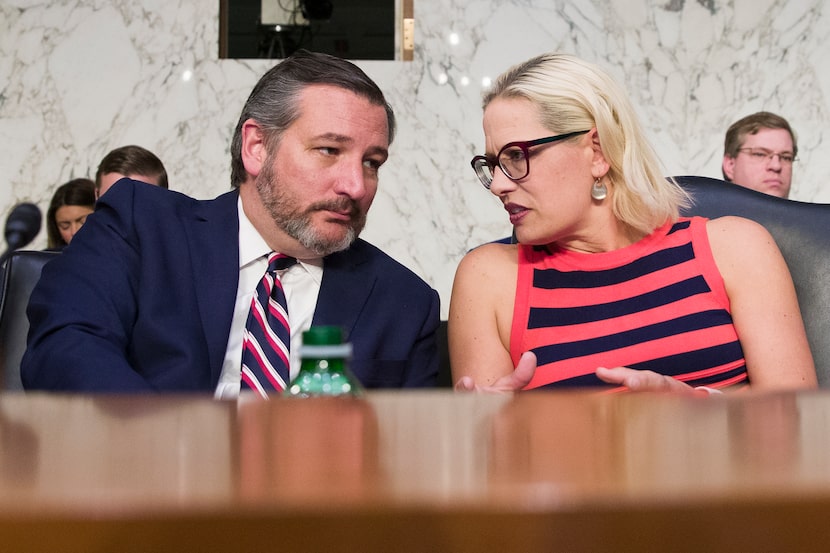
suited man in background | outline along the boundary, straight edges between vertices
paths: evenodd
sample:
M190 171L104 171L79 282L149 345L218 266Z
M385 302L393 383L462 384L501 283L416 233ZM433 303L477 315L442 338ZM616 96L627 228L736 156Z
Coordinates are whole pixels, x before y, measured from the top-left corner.
M267 72L257 83L243 109L232 140L232 191L211 200L200 200L125 178L99 199L96 209L64 255L46 265L28 306L31 330L21 369L24 388L99 392L206 391L224 399L239 394L242 336L254 291L265 272L269 253L278 252L299 260L279 276L287 297L291 332L291 376L296 375L301 332L312 324L341 326L354 349L351 369L367 388L433 386L438 372L436 332L439 322L439 295L421 279L375 247L358 238L376 191L380 166L386 161L395 126L393 112L375 83L352 63L324 54L299 51Z
M114 149L107 153L98 165L95 178L95 192L96 200L118 181L125 177L165 188L169 188L167 171L159 158L152 152L138 145L126 145Z

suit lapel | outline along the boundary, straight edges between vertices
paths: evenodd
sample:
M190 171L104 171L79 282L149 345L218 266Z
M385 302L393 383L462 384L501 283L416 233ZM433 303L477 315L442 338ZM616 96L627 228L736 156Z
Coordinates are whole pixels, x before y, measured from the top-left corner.
M363 242L358 240L347 250L333 254L325 258L323 277L312 325L337 325L343 327L346 337L351 336L353 328L375 284L376 276L371 270L367 260L368 256Z
M235 302L239 275L239 225L237 213L238 190L234 190L213 200L198 202L190 220L184 225L187 232L198 306L210 359L211 382L217 383L225 355Z

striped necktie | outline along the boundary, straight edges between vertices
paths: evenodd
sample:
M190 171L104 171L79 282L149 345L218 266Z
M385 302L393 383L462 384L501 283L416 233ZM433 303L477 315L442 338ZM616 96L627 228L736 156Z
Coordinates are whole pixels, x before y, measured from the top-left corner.
M264 398L287 387L290 378L289 365L290 330L286 297L277 272L288 268L296 262L295 258L272 252L269 256L267 270L257 286L251 305L243 335L241 378L241 389L247 387L255 391Z

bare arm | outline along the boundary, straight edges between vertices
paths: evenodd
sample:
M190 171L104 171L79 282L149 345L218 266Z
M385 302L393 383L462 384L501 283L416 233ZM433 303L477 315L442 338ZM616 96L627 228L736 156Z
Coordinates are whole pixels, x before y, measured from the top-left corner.
M449 311L448 334L453 381L457 383L463 377L469 377L459 389L473 389L477 387L491 387L501 378L512 374L514 369L509 350L509 344L517 277L517 249L516 245L488 244L472 250L463 258L456 272Z
M752 389L816 388L817 382L814 365L789 269L772 237L764 227L752 221L736 217L723 217L708 222L707 228L714 258L723 278L730 301L733 320L743 349Z

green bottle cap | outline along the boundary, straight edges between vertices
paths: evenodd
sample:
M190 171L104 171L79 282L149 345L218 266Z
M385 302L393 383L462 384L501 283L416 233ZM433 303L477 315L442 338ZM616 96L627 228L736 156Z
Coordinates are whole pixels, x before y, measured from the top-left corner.
M342 329L337 326L313 326L303 333L303 344L308 345L338 345L343 343L343 336Z

